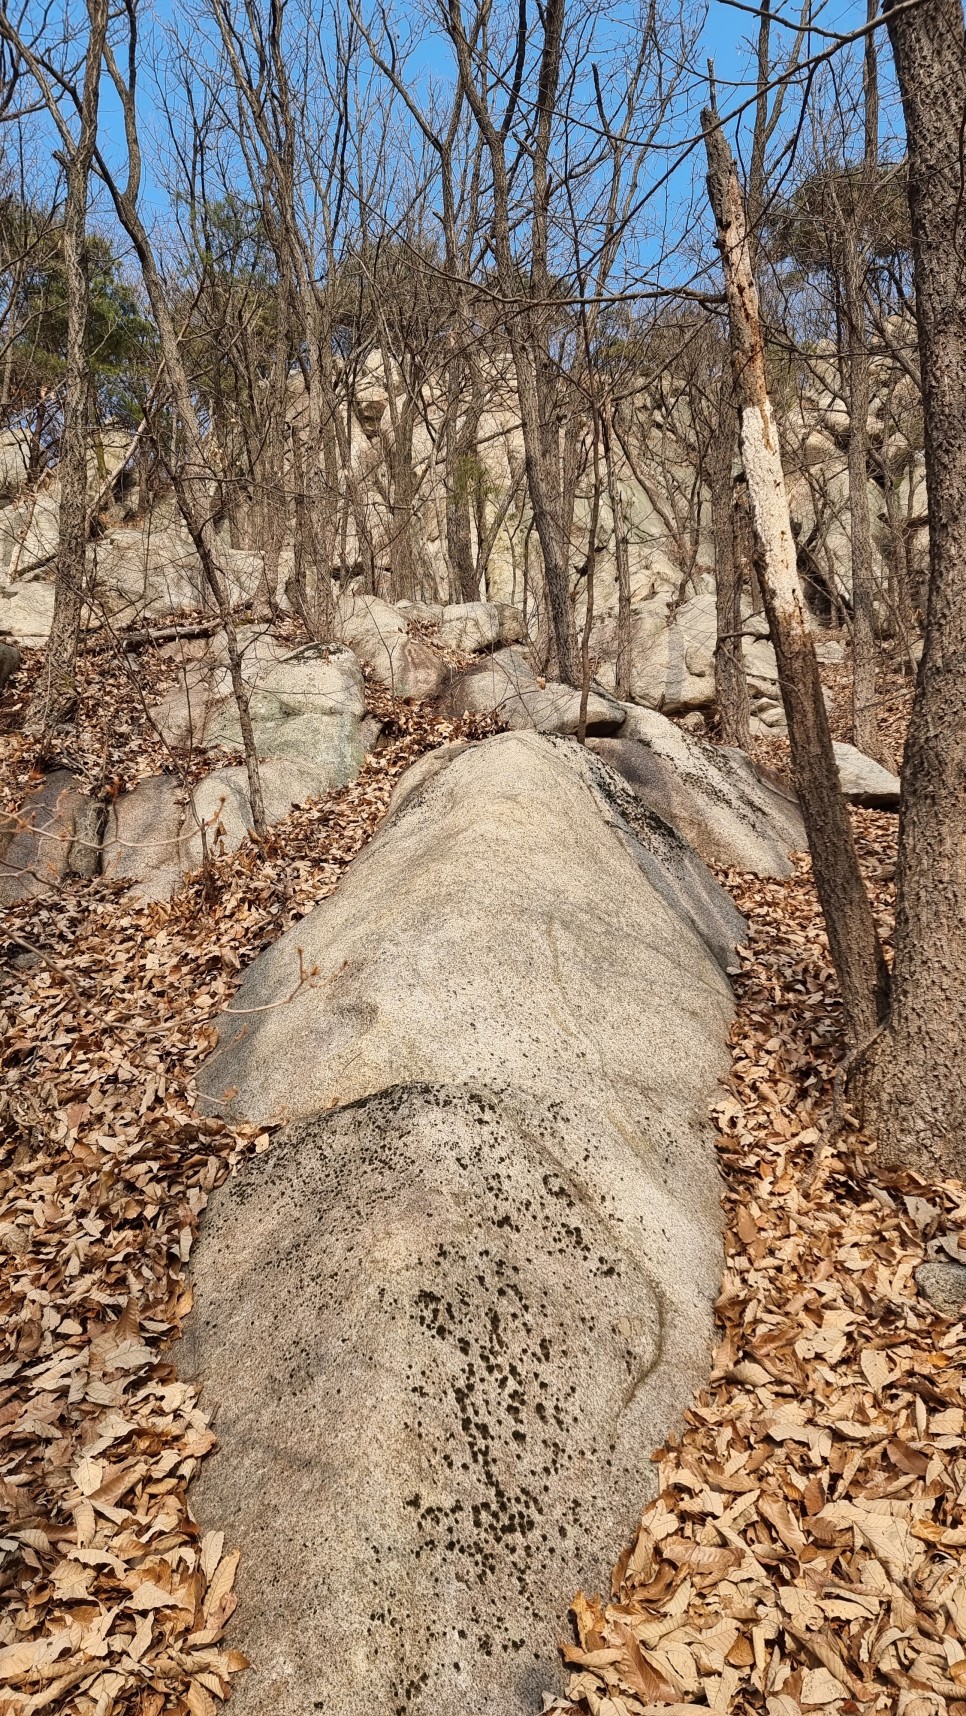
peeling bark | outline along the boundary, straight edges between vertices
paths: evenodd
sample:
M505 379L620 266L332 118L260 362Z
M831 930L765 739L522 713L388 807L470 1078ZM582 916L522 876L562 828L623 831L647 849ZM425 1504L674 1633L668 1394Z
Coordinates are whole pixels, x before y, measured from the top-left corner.
M888 1005L888 975L859 868L847 810L840 789L816 657L800 582L777 431L767 387L764 347L743 202L734 162L717 114L706 109L702 116L709 168L708 186L723 263L739 419L740 447L750 500L757 569L776 658L791 747L793 773L808 836L814 874L845 1006L848 1034L854 1049L863 1045L878 1031Z
M724 372L720 384L718 422L709 463L712 521L715 552L716 622L715 670L716 698L721 740L726 744L747 749L750 742L750 702L742 652L741 567L736 549L732 470L739 435L731 371Z

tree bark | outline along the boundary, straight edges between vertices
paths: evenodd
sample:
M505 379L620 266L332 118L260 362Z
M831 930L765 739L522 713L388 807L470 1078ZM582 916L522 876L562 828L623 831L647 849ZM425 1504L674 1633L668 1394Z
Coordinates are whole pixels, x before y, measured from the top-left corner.
M868 493L868 418L870 403L870 362L866 338L860 238L854 222L848 220L843 233L843 275L847 374L846 380L849 415L848 475L852 580L853 635L852 737L856 747L882 762L876 710L876 646L874 600L873 551Z
M750 702L742 652L741 567L736 548L733 497L733 465L738 443L738 423L731 368L724 370L720 382L718 420L709 463L712 520L715 554L716 614L715 679L720 736L725 744L747 749L750 742Z
M966 1174L966 634L966 229L963 205L963 128L966 121L966 41L961 0L925 0L914 9L886 14L905 118L909 167L909 193L925 426L926 477L930 519L930 576L924 645L903 766L898 859L893 1002L887 1029L874 1046L861 1078L865 1117L887 1162L929 1173Z
M820 678L798 571L776 425L767 389L765 355L743 203L733 158L716 113L706 109L702 116L709 168L708 186L723 264L738 407L741 454L750 498L758 573L776 659L791 746L793 774L809 841L814 876L844 1002L847 1032L854 1050L864 1046L880 1027L888 1005L888 975L859 868L847 810L840 790Z
M608 403L601 412L601 433L606 472L607 487L612 517L617 588L617 640L615 670L615 686L617 697L623 701L630 701L632 680L632 632L630 571L628 538L622 493L617 472L611 427L611 409Z
M447 365L447 413L444 433L445 485L445 521L448 559L460 602L469 603L480 599L480 582L473 548L469 472L469 463L476 455L481 402L475 383L470 403L466 403L464 397L468 378L466 362L460 354L452 357Z
M510 313L507 333L516 380L528 493L542 558L550 629L550 672L574 687L580 684L576 631L570 598L566 546L563 539L559 455L555 442L553 386L546 335L551 293L548 260L549 144L558 91L565 16L564 0L551 0L540 15L542 28L538 95L531 137L533 190L529 227L531 259L529 289L520 301L520 278L511 232L510 177L506 154L507 132L495 124L463 23L459 0L446 0L446 24L457 62L461 86L487 148L492 172L492 238L501 295L520 302L516 313Z

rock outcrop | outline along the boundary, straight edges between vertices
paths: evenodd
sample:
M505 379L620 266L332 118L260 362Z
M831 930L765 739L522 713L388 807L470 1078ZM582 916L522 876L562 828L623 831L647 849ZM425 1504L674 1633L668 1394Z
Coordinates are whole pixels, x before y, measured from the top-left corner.
M0 904L8 905L22 899L44 895L69 875L91 875L99 841L99 818L93 802L70 770L52 771L27 798L18 814L0 818Z
M792 874L791 852L805 849L806 835L794 793L764 778L742 751L711 745L688 734L655 710L630 709L619 739L592 740L592 749L619 773L645 805L681 833L706 862L778 877Z
M718 1187L704 1113L724 1063L731 994L717 958L711 877L683 911L672 902L620 808L627 791L596 758L533 733L509 733L427 762L337 891L253 965L220 1029L220 1047L201 1077L206 1102L215 1112L291 1123L215 1197L193 1266L195 1308L182 1361L202 1378L221 1444L191 1491L195 1515L241 1544L236 1641L256 1663L234 1693L240 1716L391 1712L520 1716L557 1677L556 1643L576 1589L599 1588L652 1483L647 1457L705 1378L720 1265ZM738 936L743 925L723 894L717 908Z
M7 635L17 643L33 648L40 647L48 638L53 620L54 588L52 584L39 582L25 582L20 584L14 583L0 589L0 632Z
M444 694L443 706L457 716L466 712L493 713L512 730L533 730L546 735L565 736L576 734L579 726L581 694L577 688L538 677L521 651L507 647L454 674ZM588 734L612 734L620 729L626 716L622 705L596 688L588 696L586 729Z
M529 640L521 611L509 604L478 601L452 604L400 603L396 605L407 620L413 619L424 625L445 644L468 654L478 654Z
M420 699L433 697L444 680L445 669L440 657L420 639L410 636L405 612L376 597L356 595L343 599L339 605L337 624L340 635L372 673L375 679L396 697Z
M900 780L895 774L850 744L835 741L834 747L840 787L847 801L862 807L887 810L898 810L900 798Z
M212 771L188 791L174 774L150 777L113 802L108 814L102 850L102 873L111 880L130 882L135 899L165 900L176 890L185 874L200 867L206 854L215 858L235 851L254 828L245 766L235 765ZM297 805L325 796L334 785L329 769L304 761L281 757L266 759L258 766L267 825L280 821Z
M245 628L239 632L243 678L248 693L266 818L270 825L285 816L293 806L325 795L356 778L367 752L363 676L357 657L349 649L311 645L293 650L262 628ZM231 853L253 828L246 769L236 764L212 770L187 793L175 773L144 780L112 805L105 835L103 869L111 879L131 881L137 898L169 898L185 872L201 865L206 847L211 854ZM242 750L239 718L222 647L180 664L176 683L149 713L162 737L175 753L209 753L214 763L220 752Z

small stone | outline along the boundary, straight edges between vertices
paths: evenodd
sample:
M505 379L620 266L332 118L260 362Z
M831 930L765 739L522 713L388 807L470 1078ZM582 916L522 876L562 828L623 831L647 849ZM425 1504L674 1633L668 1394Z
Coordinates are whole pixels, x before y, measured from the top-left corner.
M942 1313L952 1318L959 1318L966 1310L966 1266L950 1261L936 1261L925 1262L915 1273L915 1279L920 1292Z

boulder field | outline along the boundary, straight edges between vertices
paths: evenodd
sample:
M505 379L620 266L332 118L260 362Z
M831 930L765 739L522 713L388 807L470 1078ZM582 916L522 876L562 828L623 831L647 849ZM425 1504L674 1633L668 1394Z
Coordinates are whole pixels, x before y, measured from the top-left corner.
M233 1638L254 1663L234 1693L238 1716L380 1716L534 1712L559 1677L557 1647L575 1591L602 1587L653 1483L649 1458L706 1379L721 1266L719 1190L707 1113L726 1059L732 997L724 965L743 922L701 863L602 762L565 741L516 731L425 758L400 784L384 825L332 895L250 967L199 1082L210 1110L286 1126L213 1197L192 1269L195 1306L178 1365L201 1379L220 1442L191 1491L196 1516L242 1548Z
M241 675L257 751L266 821L271 826L300 805L350 783L380 740L380 722L367 713L364 674L376 685L409 696L431 696L448 715L489 714L512 730L573 737L581 727L581 692L537 674L529 651L521 645L522 617L516 609L485 602L436 607L347 597L341 617L352 642L293 646L264 623L238 627ZM145 717L168 755L166 769L113 798L88 801L82 782L65 770L43 782L0 827L0 903L8 904L57 884L67 876L98 874L129 885L135 898L164 901L209 854L235 851L253 828L247 773L241 762L241 730L223 641L203 639L166 644L174 674L162 696L145 708ZM619 701L594 683L582 714L590 745L624 779L643 808L678 831L705 861L781 876L789 871L789 854L806 843L800 816L791 792L765 779L744 754L703 743L654 709ZM842 789L854 803L895 809L900 795L898 778L850 746L836 745ZM14 672L20 651L0 645L0 676L6 651Z

